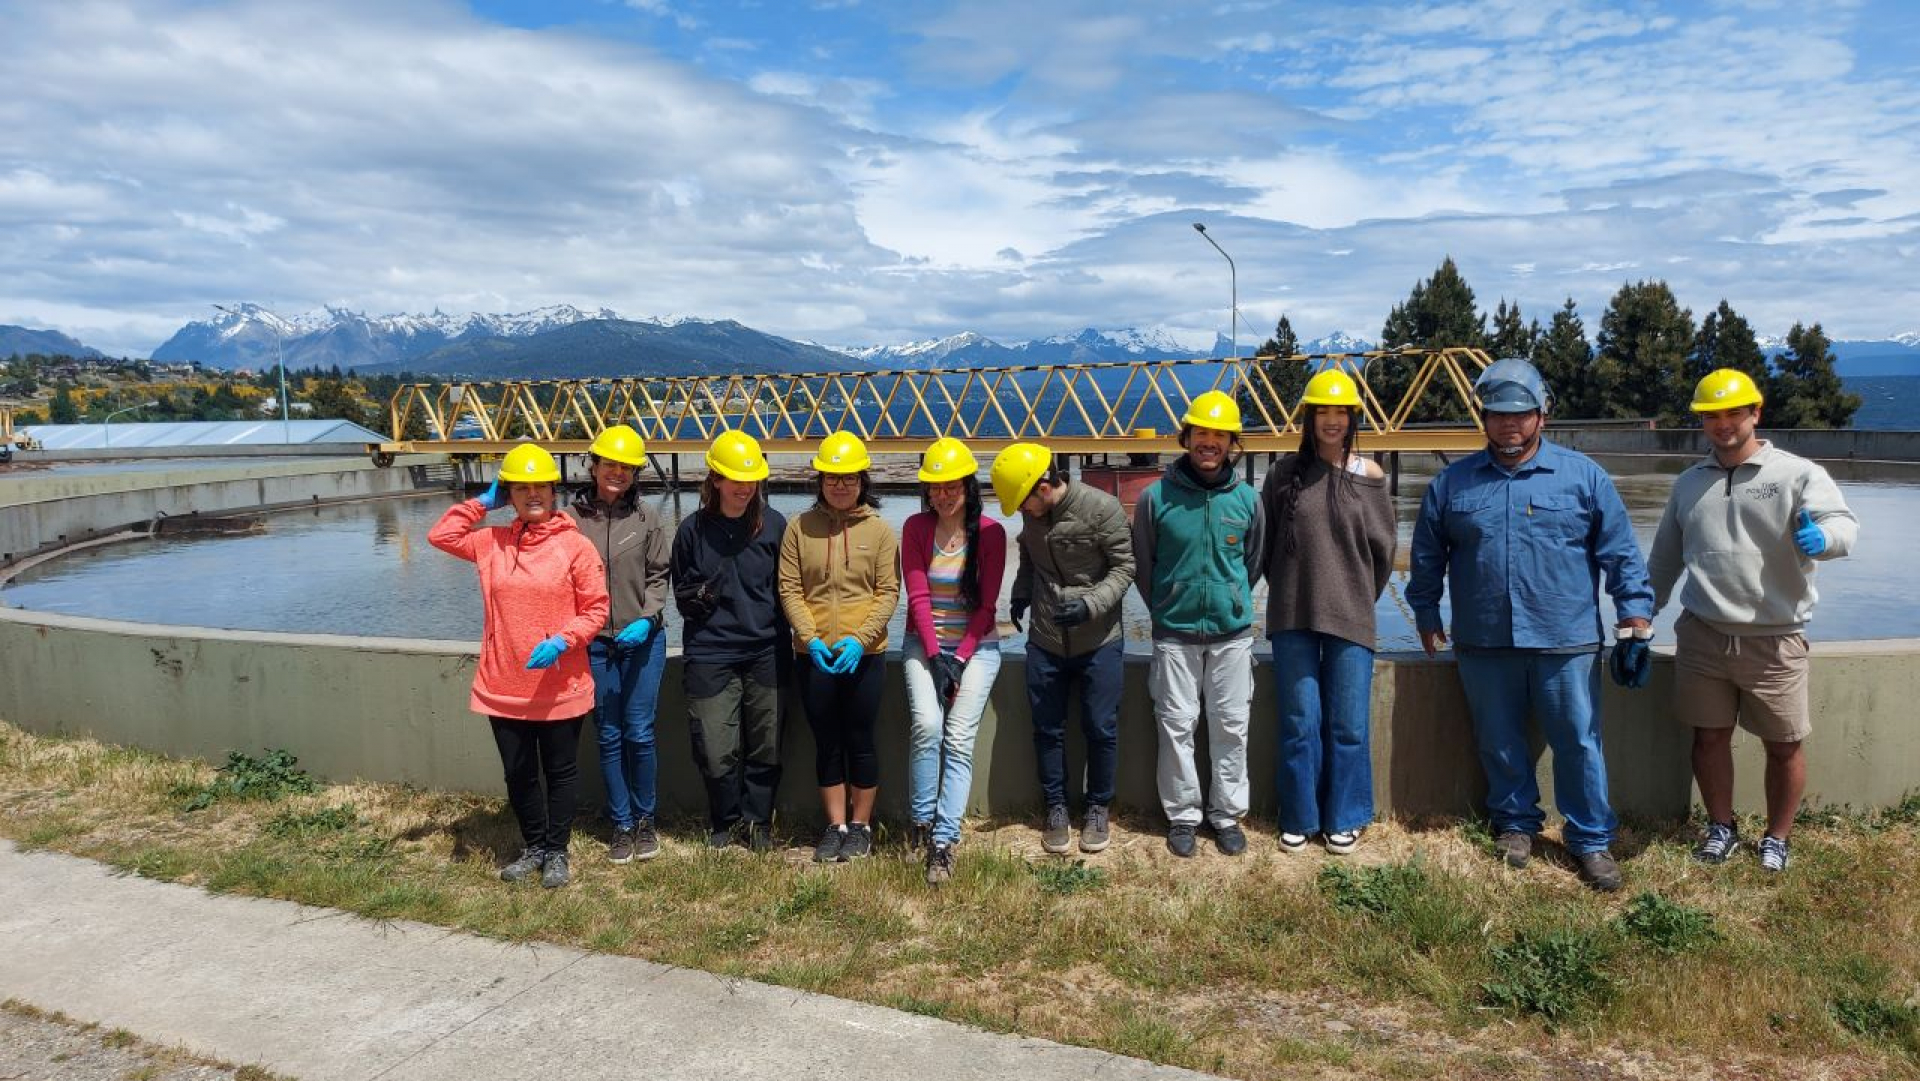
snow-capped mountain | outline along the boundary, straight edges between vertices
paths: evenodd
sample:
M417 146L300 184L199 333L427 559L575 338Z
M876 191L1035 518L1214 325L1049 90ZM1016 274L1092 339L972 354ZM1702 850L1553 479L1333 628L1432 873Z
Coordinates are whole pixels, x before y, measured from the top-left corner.
M1309 354L1320 353L1353 353L1369 351L1378 347L1373 341L1350 334L1345 331L1336 331L1326 336L1302 343L1302 351Z
M253 303L242 303L206 319L189 322L152 353L155 360L194 360L221 367L259 367L277 362L277 350L284 350L287 365L356 368L413 361L454 343L479 339L523 339L591 320L617 320L619 314L604 308L589 313L564 303L517 314L448 313L368 315L335 306L286 318Z

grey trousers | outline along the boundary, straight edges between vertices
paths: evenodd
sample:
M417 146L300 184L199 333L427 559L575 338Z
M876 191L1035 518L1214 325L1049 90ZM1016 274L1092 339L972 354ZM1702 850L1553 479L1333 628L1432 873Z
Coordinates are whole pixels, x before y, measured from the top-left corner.
M1198 825L1203 817L1201 783L1195 761L1194 736L1203 707L1208 720L1211 782L1205 817L1210 826L1221 827L1235 823L1248 812L1249 794L1246 748L1252 690L1252 635L1232 640L1205 644L1155 640L1149 685L1155 705L1159 743L1157 786L1163 809L1170 823Z

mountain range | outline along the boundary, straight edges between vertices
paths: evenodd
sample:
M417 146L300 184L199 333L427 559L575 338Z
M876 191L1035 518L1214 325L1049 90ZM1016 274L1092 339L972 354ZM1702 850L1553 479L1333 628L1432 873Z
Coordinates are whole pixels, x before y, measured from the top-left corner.
M66 334L51 330L35 330L18 326L0 325L0 359L38 354L45 356L64 356L85 359L96 359L104 356L99 351L86 346Z

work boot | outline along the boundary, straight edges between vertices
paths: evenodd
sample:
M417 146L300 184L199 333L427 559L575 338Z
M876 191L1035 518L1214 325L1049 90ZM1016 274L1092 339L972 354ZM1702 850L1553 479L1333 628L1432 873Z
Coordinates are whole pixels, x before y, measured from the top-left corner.
M1109 815L1108 808L1104 805L1092 804L1087 807L1079 842L1080 850L1085 853L1097 853L1108 847L1110 840Z
M1214 830L1214 838L1218 851L1224 855L1235 856L1243 854L1247 847L1247 838L1239 823L1230 823L1223 826L1217 826Z
M813 861L817 863L834 863L843 861L842 851L848 835L847 827L829 824L826 828L814 851Z
M1047 810L1042 839L1043 850L1051 854L1065 854L1071 846L1071 829L1067 808L1063 805L1052 805Z
M529 847L524 849L518 857L500 870L499 877L504 882L515 883L542 869L545 863L545 853L539 848Z
M1591 888L1600 892L1616 892L1622 887L1622 877L1619 867L1609 852L1602 850L1594 852L1580 853L1575 856L1581 879Z
M1533 838L1530 834L1515 830L1500 833L1495 842L1496 851L1509 867L1517 869L1527 866L1531 855Z
M865 823L850 823L846 830L839 857L843 861L850 861L867 857L872 852L873 838L871 827Z
M652 819L640 819L632 833L632 858L642 861L651 860L659 854L660 848L657 834Z
M953 875L954 857L952 846L943 844L933 844L927 850L925 879L929 886L939 886L949 881Z
M1167 847L1176 857L1189 858L1195 856L1196 840L1196 826L1190 823L1172 823L1167 834Z
M563 851L547 853L540 882L543 888L552 889L563 887L570 881L569 859L567 853Z

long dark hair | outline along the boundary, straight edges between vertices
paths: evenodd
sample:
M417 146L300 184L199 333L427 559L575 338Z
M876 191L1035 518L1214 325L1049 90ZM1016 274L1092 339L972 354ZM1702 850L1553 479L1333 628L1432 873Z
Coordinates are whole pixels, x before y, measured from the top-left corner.
M880 505L880 499L873 494L870 473L866 470L862 470L857 474L860 480L859 494L855 504L877 509ZM814 489L816 505L823 507L828 507L824 497L825 473L816 471Z
M584 484L577 486L573 494L574 506L591 511L598 502L598 490L597 481L592 472L593 467L605 459L589 451L589 474ZM615 514L631 514L637 506L640 486L640 467L631 467L633 471L632 481L614 506Z
M980 598L979 579L979 523L984 508L978 476L967 476L962 479L964 493L962 516L967 545L960 579L958 585L958 597L969 612L976 607ZM929 497L931 483L921 482L920 489L923 509L937 516Z
M1314 406L1303 422L1300 447L1287 463L1288 474L1282 477L1278 489L1274 528L1276 537L1283 538L1284 552L1291 557L1296 552L1295 507L1306 484L1308 471L1319 461L1313 421L1319 407ZM1351 484L1345 465L1352 457L1359 424L1358 409L1345 407L1349 421L1343 440L1342 461L1338 467L1328 467L1329 479L1326 489L1328 512L1332 513L1335 507L1336 489L1340 484Z
M764 521L763 511L767 504L766 481L756 482L756 493L744 516L748 527L747 537L750 542L760 534ZM718 517L725 517L719 506L718 474L710 470L702 480L699 492L700 511Z

